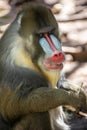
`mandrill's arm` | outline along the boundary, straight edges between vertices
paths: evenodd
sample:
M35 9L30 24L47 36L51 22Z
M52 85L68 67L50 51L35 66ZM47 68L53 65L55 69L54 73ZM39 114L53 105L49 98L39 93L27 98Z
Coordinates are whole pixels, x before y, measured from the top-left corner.
M14 91L7 88L1 90L0 95L0 111L2 115L6 118L12 118L20 116L23 114L24 115L29 114L31 112L41 112L50 111L48 110L58 107L56 106L65 105L70 105L76 108L80 107L84 107L86 104L86 98L84 92L82 90L78 93L79 92L70 91L72 90L68 91L63 89L56 89L41 87L43 88L38 88L29 93L26 97L26 95L22 97L19 96L19 91L18 89Z

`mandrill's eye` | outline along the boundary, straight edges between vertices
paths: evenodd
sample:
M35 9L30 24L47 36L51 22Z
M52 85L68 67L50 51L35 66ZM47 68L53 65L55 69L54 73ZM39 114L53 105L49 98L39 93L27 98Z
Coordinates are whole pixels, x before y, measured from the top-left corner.
M44 36L43 35L41 32L39 35L40 38Z

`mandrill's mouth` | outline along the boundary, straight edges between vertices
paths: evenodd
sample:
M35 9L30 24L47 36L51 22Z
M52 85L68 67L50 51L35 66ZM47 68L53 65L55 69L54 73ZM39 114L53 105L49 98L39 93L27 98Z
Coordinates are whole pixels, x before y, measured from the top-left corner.
M63 63L61 62L54 62L49 59L45 59L43 65L44 63L44 66L48 69L52 69L53 70L58 69L62 69L63 67Z

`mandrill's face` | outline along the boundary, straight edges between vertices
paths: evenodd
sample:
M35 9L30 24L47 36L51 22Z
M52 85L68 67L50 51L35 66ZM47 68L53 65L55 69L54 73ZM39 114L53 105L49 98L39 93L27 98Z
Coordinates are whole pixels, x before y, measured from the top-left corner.
M58 79L58 76L60 72L60 71L63 67L64 55L62 51L62 49L59 37L58 26L56 21L50 9L43 6L41 6L36 10L34 5L34 9L28 7L23 14L21 13L19 18L20 23L20 27L18 32L19 32L20 37L22 37L24 41L23 45L22 45L24 49L23 49L26 54L26 58L28 63L29 61L29 65L27 67L38 70L46 76L47 76L48 80L52 81L51 82L55 80L55 85Z

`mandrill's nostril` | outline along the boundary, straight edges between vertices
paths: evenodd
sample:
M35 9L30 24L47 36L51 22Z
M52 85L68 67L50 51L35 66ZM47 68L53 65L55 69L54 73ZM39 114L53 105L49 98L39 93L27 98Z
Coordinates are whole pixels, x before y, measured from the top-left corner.
M64 60L64 54L61 52L57 52L53 54L52 57L52 61L55 62L60 62Z
M54 54L54 57L58 57L62 56L62 55L61 51L60 53Z
M56 54L52 57L57 57L59 55L57 54Z
M62 53L60 51L59 56L62 56Z

